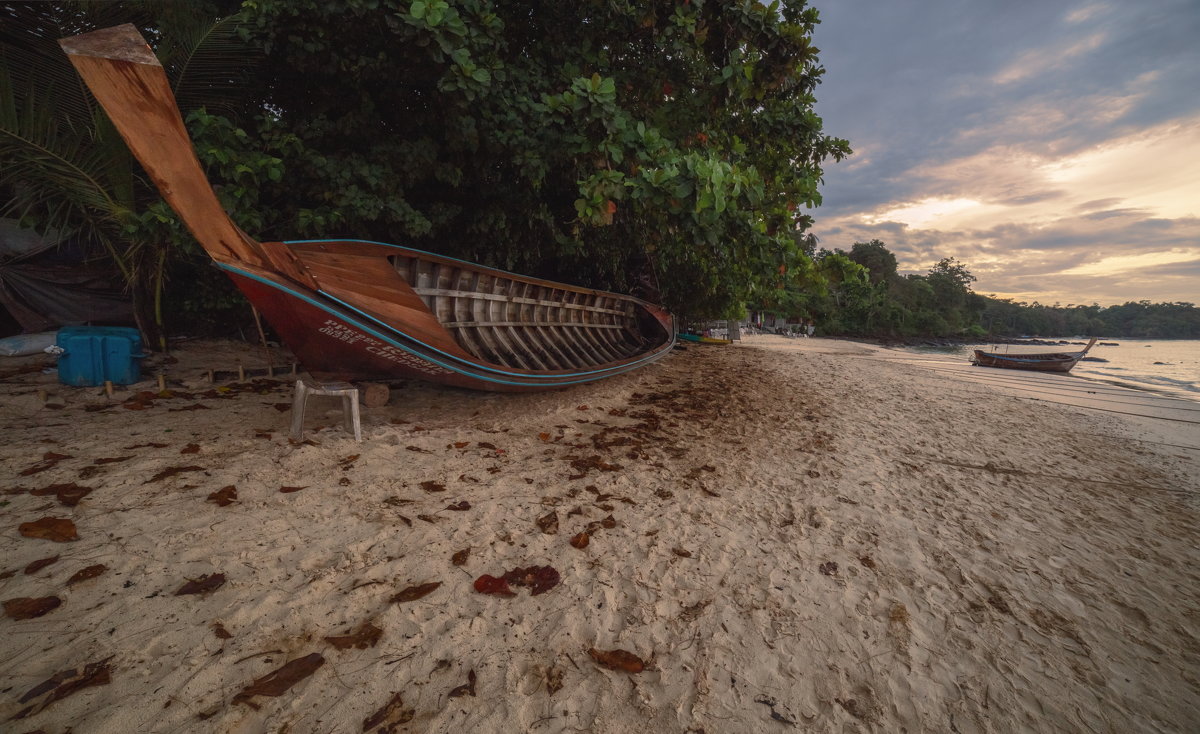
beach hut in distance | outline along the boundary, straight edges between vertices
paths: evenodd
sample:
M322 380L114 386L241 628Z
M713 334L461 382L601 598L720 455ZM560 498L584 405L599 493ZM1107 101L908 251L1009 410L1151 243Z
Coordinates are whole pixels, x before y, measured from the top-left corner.
M212 258L263 315L308 371L322 379L382 379L412 377L468 388L497 391L545 390L603 379L639 368L670 353L675 342L675 320L665 309L634 297L527 277L407 247L354 239L258 242L238 228L222 208L197 159L166 76L157 58L133 25L122 25L60 40L62 48L167 201Z

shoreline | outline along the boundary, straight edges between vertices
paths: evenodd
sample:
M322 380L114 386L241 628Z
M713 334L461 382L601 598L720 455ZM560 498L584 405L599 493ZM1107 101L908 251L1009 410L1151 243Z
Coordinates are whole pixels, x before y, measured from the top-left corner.
M0 425L14 438L0 449L10 476L5 483L2 598L58 596L62 606L32 620L1 618L7 655L0 667L0 713L6 720L43 698L17 699L53 674L108 659L112 682L82 689L19 722L27 729L109 731L354 730L398 694L403 701L384 718L418 730L751 731L789 721L806 730L1188 730L1200 722L1196 658L1198 461L1189 432L1163 428L1159 443L1131 443L1141 428L1121 416L1030 400L1009 386L972 382L864 344L838 340L754 336L730 347L692 347L631 375L553 393L496 396L407 382L383 408L364 408L361 445L339 429L340 411L310 407L306 443L288 443L290 384L263 381L221 392L198 380L205 370L262 359L260 348L204 342L178 350L176 397L149 399L135 412L94 388L68 390L35 373L0 380ZM495 597L473 591L472 579L530 565L553 565L562 582L544 594ZM240 691L286 662L315 654L325 662L280 696L235 703ZM44 516L72 519L80 539L66 544L22 537L16 526ZM647 664L640 674L604 669L587 652L591 649L631 651ZM73 482L91 489L74 507L22 491ZM227 581L206 594L175 596L182 583L220 572ZM325 640L372 624L378 638L344 650ZM439 582L424 598L393 602L398 591ZM222 507L207 498L232 484L237 500ZM104 564L100 576L67 584L77 570ZM30 562L56 555L59 561L26 575ZM450 696L471 677L476 695ZM56 392L46 409L36 391ZM587 548L568 542L589 531ZM464 566L450 557L469 547Z

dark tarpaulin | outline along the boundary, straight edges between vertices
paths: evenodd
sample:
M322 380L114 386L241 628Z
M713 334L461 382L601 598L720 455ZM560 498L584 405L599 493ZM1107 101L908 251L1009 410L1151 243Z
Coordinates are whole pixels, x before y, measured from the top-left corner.
M131 299L122 291L123 281L115 267L88 259L84 250L78 243L60 242L58 238L41 236L30 230L20 228L13 219L0 219L0 303L26 332L40 332L64 325L91 322L133 322Z
M0 301L26 332L40 332L64 325L91 322L128 322L133 320L132 308L128 297L119 290L120 278L111 268L81 264L67 266L20 263L0 266Z

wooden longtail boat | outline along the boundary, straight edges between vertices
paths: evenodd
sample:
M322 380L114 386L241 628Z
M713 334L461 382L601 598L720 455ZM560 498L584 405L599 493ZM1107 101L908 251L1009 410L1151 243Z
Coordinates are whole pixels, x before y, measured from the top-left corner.
M674 318L662 308L634 297L526 277L406 247L353 239L258 242L239 229L224 212L198 161L162 66L133 25L123 25L60 40L60 45L164 197L216 263L272 325L303 366L316 376L343 379L414 377L462 387L498 391L542 390L598 380L636 369L670 353L675 342Z
M1003 354L974 350L973 364L981 366L1052 372L1069 372L1087 353L1096 342L1097 338L1092 338L1082 351L1066 353L1049 353Z
M732 340L711 337L681 332L676 335L678 339L695 343L705 344L724 345L732 344Z

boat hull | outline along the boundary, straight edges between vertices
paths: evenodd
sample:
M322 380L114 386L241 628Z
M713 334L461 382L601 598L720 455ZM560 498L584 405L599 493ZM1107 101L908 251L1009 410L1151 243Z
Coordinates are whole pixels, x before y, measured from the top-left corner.
M1083 355L1063 354L1023 354L1003 355L975 350L973 362L977 365L981 366L1032 371L1065 373L1070 371Z
M318 292L306 290L269 272L256 272L244 267L221 265L238 288L272 326L303 366L316 377L331 379L419 379L462 388L501 392L534 392L593 382L637 369L670 353L674 340L666 339L652 350L624 363L595 369L530 372L500 368L448 354L397 328L374 321L325 297Z

